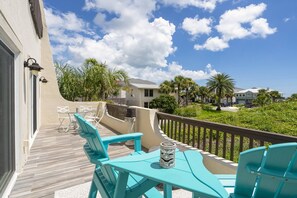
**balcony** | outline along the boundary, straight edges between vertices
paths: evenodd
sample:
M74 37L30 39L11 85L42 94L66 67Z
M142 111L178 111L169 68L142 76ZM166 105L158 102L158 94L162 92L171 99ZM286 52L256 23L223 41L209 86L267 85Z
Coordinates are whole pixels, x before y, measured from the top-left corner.
M239 152L251 148L263 145L284 142L297 142L297 137L293 137L242 128L190 119L172 115L157 112L153 110L136 107L136 120L133 126L136 131L143 132L142 144L145 151L154 150L163 141L169 139L176 142L180 150L191 149L196 150L201 152L204 158L204 164L212 173L219 174L226 174L235 173L237 164L231 160L237 160ZM11 198L24 197L53 197L63 190L77 185L81 185L91 181L94 168L94 165L90 164L82 149L84 141L74 130L67 133L57 131L57 126L42 126L30 151L30 155L22 172L18 177L17 181L10 195ZM131 123L127 122L124 117L127 107L123 106L108 105L108 112L104 116L98 128L101 136L111 136L123 133L127 133L131 127ZM109 155L113 158L127 155L132 152L132 148L123 144L109 146ZM82 192L87 196L88 190L86 186L86 192Z

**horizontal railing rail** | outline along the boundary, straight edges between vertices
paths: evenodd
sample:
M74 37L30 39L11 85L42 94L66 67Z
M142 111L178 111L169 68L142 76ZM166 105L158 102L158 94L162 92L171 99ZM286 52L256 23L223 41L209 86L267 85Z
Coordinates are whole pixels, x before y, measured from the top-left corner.
M159 125L162 131L169 137L180 142L184 143L224 158L237 162L239 153L250 148L272 144L287 142L297 142L297 137L284 135L271 132L266 132L258 130L250 129L222 124L204 121L158 112L157 115L159 121Z

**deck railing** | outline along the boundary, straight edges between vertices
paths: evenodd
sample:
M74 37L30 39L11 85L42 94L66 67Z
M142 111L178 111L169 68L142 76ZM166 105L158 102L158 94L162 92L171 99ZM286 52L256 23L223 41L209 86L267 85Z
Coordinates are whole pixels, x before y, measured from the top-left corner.
M237 162L240 151L241 152L248 149L260 146L278 143L289 142L297 142L297 137L289 136L275 133L256 130L238 127L222 124L197 120L169 114L158 112L157 115L159 121L159 125L163 132L169 137L180 142L184 143L224 158Z
M108 113L110 115L121 120L125 120L125 117L127 113L128 106L124 105L110 104L106 104Z

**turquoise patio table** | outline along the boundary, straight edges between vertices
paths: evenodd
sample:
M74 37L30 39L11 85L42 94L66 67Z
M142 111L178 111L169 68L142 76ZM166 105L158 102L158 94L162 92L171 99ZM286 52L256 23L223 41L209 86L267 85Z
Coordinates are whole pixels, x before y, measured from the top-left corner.
M143 177L155 182L163 183L164 187L164 197L168 198L172 197L172 186L184 189L192 192L194 197L228 197L228 194L216 177L206 169L203 163L203 157L199 152L195 151L176 152L176 156L175 167L167 169L161 167L159 164L160 151L156 151L150 153L134 156L134 155L108 161L105 165L110 165L120 172L119 174L114 197L125 197L127 191L125 191L127 182L128 175L132 173Z

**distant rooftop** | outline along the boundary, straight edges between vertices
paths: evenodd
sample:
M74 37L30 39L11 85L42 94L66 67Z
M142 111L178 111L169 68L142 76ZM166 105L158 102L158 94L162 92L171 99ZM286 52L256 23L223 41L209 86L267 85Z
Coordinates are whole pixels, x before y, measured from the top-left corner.
M138 88L149 89L159 89L159 85L158 85L155 83L147 80L137 79L131 78L130 80L129 78L129 83L130 85Z
M257 93L260 91L258 90L264 89L268 91L269 92L274 91L274 90L267 88L268 89L262 88L258 88L252 87L254 88L239 90L241 91L235 91L235 93L244 93L248 92Z

